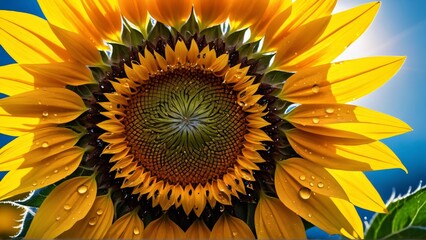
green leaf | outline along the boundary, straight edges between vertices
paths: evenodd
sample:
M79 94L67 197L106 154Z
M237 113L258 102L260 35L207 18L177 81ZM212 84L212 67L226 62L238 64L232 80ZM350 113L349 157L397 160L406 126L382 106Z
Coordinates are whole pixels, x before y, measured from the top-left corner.
M399 197L391 202L388 206L389 214L377 214L372 220L365 237L368 239L426 239L426 188L422 187L416 191L403 197Z
M242 57L246 57L250 58L252 54L256 52L256 50L259 46L260 40L253 42L249 42L242 45L238 50L238 51Z
M180 31L184 38L188 39L190 37L199 32L199 27L194 14L194 11L192 11L190 17L186 23L182 26L181 31Z
M214 41L216 39L224 37L222 35L222 33L220 27L220 25L216 25L218 26L215 26L202 30L200 34L201 37L204 36L206 37L207 42Z
M243 30L238 31L231 34L227 37L225 41L227 45L236 46L238 48L243 44L244 40L244 36L246 32L247 29L243 29Z
M148 40L155 43L156 42L161 39L172 39L172 34L170 30L163 24L159 22L157 22L149 33L148 38Z
M272 71L267 73L266 73L261 80L261 82L266 83L278 88L282 88L283 85L286 80L294 74L292 73L280 71Z
M128 46L137 46L141 44L143 42L144 38L141 32L133 28L126 22L123 25L123 29L121 37L124 43Z
M118 63L123 59L127 59L129 56L129 52L130 52L128 47L124 45L116 43L110 43L110 44L112 47L111 62L114 63Z

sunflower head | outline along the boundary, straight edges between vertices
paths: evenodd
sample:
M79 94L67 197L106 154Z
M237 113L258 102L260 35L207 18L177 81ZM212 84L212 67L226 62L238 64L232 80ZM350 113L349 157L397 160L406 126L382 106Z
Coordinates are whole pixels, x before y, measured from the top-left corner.
M17 137L0 150L0 171L9 171L0 184L0 200L31 191L30 197L15 204L39 208L29 226L23 224L21 236L37 238L304 238L307 221L331 233L362 239L364 230L354 206L385 213L386 208L379 195L362 172L390 168L405 168L393 152L378 140L409 131L410 127L396 118L347 103L374 90L395 74L402 64L404 57L373 57L333 63L334 59L367 28L378 10L379 3L369 3L340 13L332 14L336 1L281 1L263 0L254 2L183 0L56 1L38 0L46 20L24 13L1 11L0 28L5 36L0 43L18 63L0 67L0 86L8 96L0 100L0 132Z

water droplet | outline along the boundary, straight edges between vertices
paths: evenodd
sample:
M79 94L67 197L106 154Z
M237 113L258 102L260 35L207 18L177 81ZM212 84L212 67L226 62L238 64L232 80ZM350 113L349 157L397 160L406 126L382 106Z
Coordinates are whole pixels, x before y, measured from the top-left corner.
M58 216L57 218L56 216L56 221L58 221L62 218Z
M314 180L316 177L315 176L311 176L312 179Z
M312 122L316 124L320 122L319 118L314 117L312 120Z
M103 214L103 210L102 209L98 209L96 213L98 215L102 215Z
M49 146L49 145L47 141L43 142L41 146L44 148L50 147Z
M365 220L367 220L367 217L365 216L362 218Z
M309 212L308 217L312 217L312 216Z
M37 182L33 182L32 185L35 186L37 185Z
M301 198L306 200L309 199L312 193L312 192L309 188L303 187L299 190L299 195Z
M65 167L64 170L67 171L70 169L67 167Z
M58 174L58 170L56 168L53 172L56 174L57 172Z
M303 175L302 175L298 178L303 181L307 178Z
M313 187L314 185L313 181L312 183L311 181L309 185Z
M325 110L325 112L330 114L334 112L334 108L330 107L327 107Z
M133 230L134 235L139 235L140 233L140 231L136 226Z
M224 212L225 210L225 209L224 205L220 205L220 212Z
M79 192L77 193L83 194L87 192L88 188L86 185L82 185L80 186L79 186L77 190Z
M49 115L49 113L47 111L43 111L42 116L44 117L48 117Z
M233 231L232 233L233 237L235 237L239 234L238 233Z
M90 218L88 223L90 226L94 226L95 225L97 221L97 217L94 217Z
M320 91L320 87L319 86L315 84L316 85L313 85L312 89L311 89L313 93L318 93Z
M323 188L324 186L325 185L321 182L320 182L317 184L318 188Z

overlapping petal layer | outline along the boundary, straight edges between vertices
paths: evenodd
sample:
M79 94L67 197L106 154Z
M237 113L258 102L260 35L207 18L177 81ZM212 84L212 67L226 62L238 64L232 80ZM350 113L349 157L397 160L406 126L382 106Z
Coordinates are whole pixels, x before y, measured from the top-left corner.
M411 131L411 127L396 118L364 108L346 104L373 91L382 85L398 71L405 57L374 57L330 63L367 29L377 13L380 2L368 3L340 13L331 14L337 0L291 1L262 0L258 1L162 0L75 0L52 1L37 0L47 20L29 14L0 10L0 44L17 63L0 67L0 92L10 96L0 100L0 133L19 136L0 150L0 171L9 171L0 183L0 200L49 186L55 187L40 207L27 233L27 238L190 238L306 238L302 218L332 234L341 234L350 238L363 238L362 224L353 205L377 212L387 212L381 197L361 171L394 168L406 169L392 150L378 140ZM141 89L147 92L152 80L169 72L184 71L194 71L221 79L227 91L244 114L245 127L237 158L219 176L202 183L171 182L143 163L150 152L138 155L134 142L129 141L127 115L135 97ZM236 212L257 203L254 215L242 220ZM267 81L270 73L281 73L274 90ZM193 144L209 138L204 136L185 136ZM185 97L191 107L206 99ZM160 112L158 116L178 116L175 108L171 111ZM285 108L293 103L302 104L288 112ZM161 93L152 98L164 98ZM181 121L189 122L185 115ZM174 169L166 174L176 174ZM161 165L169 159L161 159Z
M44 201L37 212L27 233L25 238L55 238L72 227L78 221L84 218L90 210L96 198L97 188L95 179L92 177L76 177L64 182L55 188Z

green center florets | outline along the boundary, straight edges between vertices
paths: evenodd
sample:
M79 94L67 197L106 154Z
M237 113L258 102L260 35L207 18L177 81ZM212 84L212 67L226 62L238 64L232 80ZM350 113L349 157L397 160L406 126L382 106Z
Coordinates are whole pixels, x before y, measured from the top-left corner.
M182 66L159 74L150 78L145 84L141 86L138 93L133 96L126 110L126 117L124 121L126 128L126 134L133 153L139 160L141 164L155 176L171 183L179 183L183 185L204 183L220 177L230 168L234 165L243 147L243 142L246 131L246 115L236 101L236 94L224 83L222 78L214 76L213 74L194 67L186 67Z

